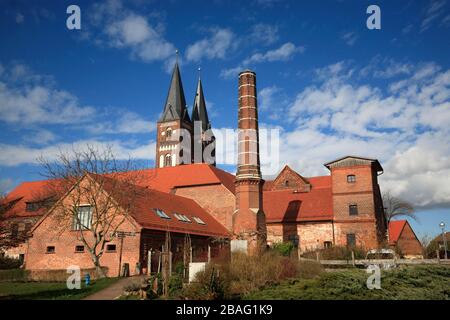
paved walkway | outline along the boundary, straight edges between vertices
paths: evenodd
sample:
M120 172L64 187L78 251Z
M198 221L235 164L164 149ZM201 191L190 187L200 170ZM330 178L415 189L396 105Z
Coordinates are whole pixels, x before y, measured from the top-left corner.
M113 300L117 298L122 295L125 286L134 282L141 282L141 280L145 276L135 276L131 277L127 277L119 280L113 284L108 287L97 292L83 299L84 300Z

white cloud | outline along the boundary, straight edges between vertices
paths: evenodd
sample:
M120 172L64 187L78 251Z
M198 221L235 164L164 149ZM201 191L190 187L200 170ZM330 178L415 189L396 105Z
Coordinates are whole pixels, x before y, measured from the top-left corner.
M221 77L225 79L229 79L234 77L238 75L238 73L251 65L264 62L287 61L293 58L296 53L303 53L306 49L302 46L297 46L291 42L287 42L276 49L270 50L264 53L256 53L247 58L239 65L235 67L227 69L223 69L220 74Z
M306 88L297 95L289 110L289 115L296 129L282 131L283 150L281 154L282 162L288 162L305 175L325 174L327 171L319 165L345 155L357 155L378 158L384 167L384 173L380 178L382 190L391 189L394 194L412 202L418 206L450 206L450 126L450 70L442 70L438 65L431 63L418 64L413 67L409 64L393 63L395 65L408 65L400 72L384 73L380 74L386 79L386 88L372 85L360 81L361 70L352 69L350 63L343 61L316 71L321 76L319 82ZM402 80L389 80L392 73Z
M49 161L56 160L58 155L62 153L70 154L74 150L84 150L88 145L100 151L110 146L116 160L126 160L130 158L134 160L150 160L154 159L155 151L155 142L150 142L147 144L137 144L131 141L124 141L114 140L110 141L88 140L79 140L73 143L62 143L44 147L30 147L22 145L0 144L1 153L0 154L0 165L5 166L16 166L24 164L39 164L38 159L42 157Z
M305 49L301 46L297 46L290 42L287 42L276 49L268 51L264 53L256 53L251 56L245 60L244 60L243 64L245 65L253 63L269 62L278 61L286 61L292 58L295 53L298 52L303 53Z
M235 39L233 32L228 29L215 29L211 31L211 35L188 46L186 50L186 60L191 61L197 62L204 58L209 59L224 59L229 51L235 47L233 43Z
M347 32L343 34L342 34L341 38L347 45L352 46L354 45L359 37L355 32Z
M26 135L24 138L24 140L30 143L41 145L44 145L54 141L57 139L56 135L50 131L45 129L40 129L36 131L34 131L30 134Z
M93 107L81 105L75 96L66 91L58 89L43 80L44 78L31 72L26 66L18 64L14 66L9 70L0 75L0 121L4 121L9 123L32 124L64 124L81 122L94 115L95 111Z
M271 45L278 41L279 37L278 31L278 27L272 25L260 23L259 24L253 25L251 29L251 32L249 38L250 41L263 44L264 45Z
M432 25L435 20L441 16L444 11L442 9L446 4L446 0L438 0L436 1L432 0L426 11L424 19L422 20L420 32L423 32L429 29Z
M130 49L131 57L146 62L163 61L175 55L175 46L164 38L163 27L154 21L153 25L148 17L132 10L125 8L120 0L109 0L101 3L94 4L91 10L89 16L91 24L85 32L84 38L90 39L92 34L98 34L93 39L96 44L122 49ZM101 31L94 30L90 32L89 27Z
M127 134L148 133L155 130L155 123L133 112L123 109L110 107L106 109L97 107L81 105L77 97L67 91L57 88L54 80L50 77L36 74L25 65L21 64L15 64L4 69L0 74L0 121L24 128L34 130L33 134L25 135L24 140L31 143L44 144L54 141L56 137L52 132L38 126L51 125L64 125L65 129L81 130L96 134Z

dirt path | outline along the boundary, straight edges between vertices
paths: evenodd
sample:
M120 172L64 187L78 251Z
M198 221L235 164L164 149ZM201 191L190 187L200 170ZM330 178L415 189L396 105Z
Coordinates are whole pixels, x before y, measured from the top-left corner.
M83 299L84 300L113 300L119 297L123 292L123 288L127 285L134 282L140 282L143 277L144 276L135 276L133 277L127 277L119 280L113 284L108 287L89 296Z

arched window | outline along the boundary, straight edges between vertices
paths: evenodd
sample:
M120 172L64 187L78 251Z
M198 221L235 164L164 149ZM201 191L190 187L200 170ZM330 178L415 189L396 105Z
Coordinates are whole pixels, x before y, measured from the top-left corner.
M171 156L172 155L168 154L165 157L165 159L164 166L167 167L172 165Z
M354 175L347 175L347 182L350 183L355 183L356 181L356 176Z
M172 135L172 129L170 128L169 127L166 131L166 139L169 140L171 139Z

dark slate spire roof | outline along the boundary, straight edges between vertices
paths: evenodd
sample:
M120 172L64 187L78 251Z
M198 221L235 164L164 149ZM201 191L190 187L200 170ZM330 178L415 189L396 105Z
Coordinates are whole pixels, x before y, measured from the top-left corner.
M173 71L171 82L164 109L164 111L159 120L160 122L176 120L181 120L185 121L190 122L189 114L186 107L186 103L178 62L176 62Z
M206 105L204 97L201 79L199 79L197 89L193 106L192 115L192 121L201 121L202 123L202 129L205 131L209 129L210 129L210 124L207 112Z

